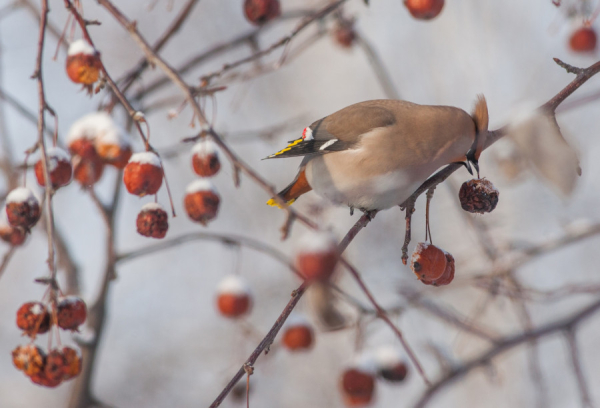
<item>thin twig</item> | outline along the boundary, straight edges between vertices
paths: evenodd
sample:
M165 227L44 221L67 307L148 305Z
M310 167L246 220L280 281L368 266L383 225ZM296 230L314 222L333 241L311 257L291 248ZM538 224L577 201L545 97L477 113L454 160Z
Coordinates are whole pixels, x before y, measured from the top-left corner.
M455 368L449 373L438 380L427 390L423 394L414 406L414 408L424 408L438 392L455 381L465 376L475 368L487 365L491 360L509 350L526 342L556 333L564 330L570 327L574 327L595 313L600 309L600 299L567 318L558 320L531 331L526 331L503 339L489 349Z
M565 333L568 345L570 361L574 372L581 398L581 404L582 408L593 408L594 404L593 404L589 390L583 370L581 366L581 360L577 343L576 334L573 328L569 328Z

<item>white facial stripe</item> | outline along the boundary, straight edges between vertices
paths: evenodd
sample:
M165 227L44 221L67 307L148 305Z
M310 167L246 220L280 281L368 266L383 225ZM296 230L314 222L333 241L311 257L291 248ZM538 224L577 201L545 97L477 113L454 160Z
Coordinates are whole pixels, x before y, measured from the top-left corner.
M338 139L333 139L329 141L328 142L321 146L319 150L324 150L328 147L332 145L338 141Z
M303 135L303 139L306 141L313 140L314 138L312 132L312 130L308 127L304 129Z

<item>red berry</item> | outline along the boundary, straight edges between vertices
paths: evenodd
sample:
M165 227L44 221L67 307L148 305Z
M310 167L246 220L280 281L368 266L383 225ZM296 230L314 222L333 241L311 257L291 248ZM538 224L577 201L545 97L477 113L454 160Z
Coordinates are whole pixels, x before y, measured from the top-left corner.
M437 17L440 13L444 5L444 0L404 0L404 3L413 17L417 19L425 20L429 20Z
M39 203L39 201L30 189L22 187L11 191L6 198L6 212L8 220L11 226L16 227L21 227L25 229L29 229L35 225L41 216L41 209Z
M330 232L311 232L305 235L300 243L296 258L296 266L300 273L306 280L311 281L315 280L324 281L328 280L331 276L337 263L339 256L336 240Z
M44 368L46 356L42 349L33 344L29 344L24 346L19 346L12 351L12 356L13 362L16 368L24 372L28 376L36 375L41 372Z
M297 320L299 321L289 321L286 328L284 330L282 340L283 345L288 349L292 351L298 351L310 349L312 347L314 339L314 335L312 327L307 322Z
M582 52L582 53L594 51L596 49L597 41L597 37L596 33L594 29L590 27L582 27L574 31L570 38L569 43L571 49L576 52Z
M43 371L40 375L31 377L33 382L47 387L56 387L64 380L64 372L67 362L62 352L56 349L49 352L47 356Z
M0 239L9 244L13 246L17 246L22 245L27 237L27 233L26 230L20 227L14 227L10 225L4 220L0 219Z
M342 376L342 391L346 404L353 407L365 406L371 402L373 398L375 387L375 381L374 377L370 372L361 370L358 368L352 368L345 370Z
M63 367L63 380L68 380L73 378L77 376L81 372L82 366L82 361L76 350L73 349L67 346L62 349L62 353L64 357L65 363Z
M218 309L223 316L231 318L237 318L248 313L251 308L251 296L250 291L246 283L239 277L232 275L223 280L219 285L217 292L217 305Z
M95 83L98 79L102 64L98 53L90 44L83 40L76 40L69 47L66 63L66 70L69 77L73 82L88 85Z
M80 138L74 139L69 143L69 149L73 156L73 177L83 186L89 186L95 184L102 176L104 168L104 164L97 152L93 143L93 141L85 138Z
M162 165L159 157L154 152L144 152L133 154L125 168L123 180L128 191L132 194L142 197L148 195L156 194L162 185L163 173Z
M149 203L144 205L137 217L136 224L138 233L144 236L160 239L165 237L169 226L168 223L168 215L164 209L158 204L153 203Z
M63 186L68 185L71 181L73 174L70 156L62 149L54 147L47 150L48 168L50 175L50 179L52 183L52 187L56 189ZM45 186L45 176L44 174L42 160L39 158L34 167L34 171L39 185Z
M423 243L418 243L412 256L411 261L411 268L417 277L426 285L445 285L451 282L454 276L454 260L451 255L431 244Z
M192 220L205 225L217 216L220 204L220 197L213 183L207 179L199 179L188 186L186 190L186 195L184 199L184 204L187 214Z
M20 307L17 312L16 319L17 326L29 336L35 338L36 335L45 333L49 330L51 323L51 317L45 305L40 302L27 302Z
M85 302L80 298L73 296L59 298L57 309L57 324L61 329L76 331L80 325L85 322L87 315L87 310Z
M377 372L380 377L390 382L401 382L407 377L408 369L405 363L402 359L400 352L395 347L383 347L378 349L376 355L375 354L376 360Z
M221 167L218 155L217 145L211 140L204 139L195 145L192 150L192 165L195 172L202 177L211 177L218 173Z
M105 113L96 114L96 136L94 140L96 149L99 155L105 163L113 166L119 169L124 169L128 163L132 155L132 149L128 139L125 136L124 131L117 126L109 115Z
M244 7L244 12L247 20L256 25L261 25L273 19L278 17L281 13L279 0L245 0Z
M351 48L356 38L356 34L354 30L354 21L345 19L338 22L333 32L334 38L338 45L344 48Z

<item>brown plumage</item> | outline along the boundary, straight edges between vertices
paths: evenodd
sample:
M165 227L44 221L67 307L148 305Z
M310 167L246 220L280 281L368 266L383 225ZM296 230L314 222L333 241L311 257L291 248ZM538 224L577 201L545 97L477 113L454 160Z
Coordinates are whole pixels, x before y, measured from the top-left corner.
M487 108L484 97L480 95L472 116L463 110L455 107L421 105L399 100L374 100L354 104L315 122L305 129L303 137L293 141L284 149L268 158L304 156L299 173L293 183L280 193L287 201L292 201L312 188L320 195L335 203L368 210L389 208L400 204L439 167L454 162L463 162L468 159L476 163L484 145L488 121Z

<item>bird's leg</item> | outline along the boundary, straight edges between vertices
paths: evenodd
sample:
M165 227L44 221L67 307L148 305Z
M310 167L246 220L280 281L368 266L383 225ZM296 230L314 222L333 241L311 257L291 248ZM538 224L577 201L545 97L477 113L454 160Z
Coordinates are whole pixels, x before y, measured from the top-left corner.
M354 207L352 206L348 207L350 208L350 216L353 216L354 212Z
M404 243L402 247L402 263L407 266L408 254L408 246L411 240L411 225L412 215L414 211L415 199L408 199L403 205L404 207L400 206L401 210L405 211L406 226Z
M425 241L427 241L428 237L431 244L433 244L432 240L432 236L430 228L429 215L429 211L431 199L432 199L435 188L435 186L434 186L427 191L426 196L426 230Z
M374 214L378 211L374 210L369 210L362 208L359 209L361 210L368 219L370 222L373 218ZM351 207L351 211L353 211L353 207Z

